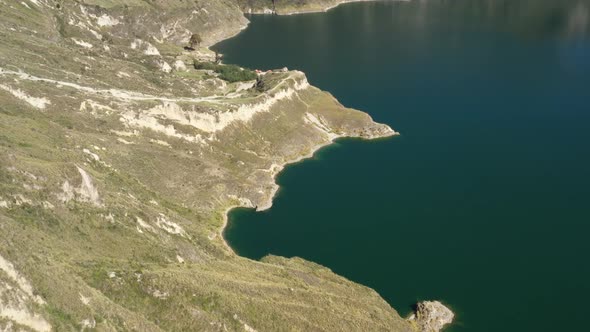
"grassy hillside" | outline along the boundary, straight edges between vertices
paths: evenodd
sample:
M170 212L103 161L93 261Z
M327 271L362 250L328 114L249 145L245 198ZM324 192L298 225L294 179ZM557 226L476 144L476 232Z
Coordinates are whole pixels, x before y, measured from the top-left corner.
M234 1L49 0L0 1L0 327L42 331L104 330L317 331L408 331L410 327L375 291L351 282L318 265L295 258L266 257L261 263L235 256L219 236L227 209L233 206L268 206L276 187L273 177L288 161L297 160L339 136L379 137L394 134L387 126L376 124L366 114L342 107L332 96L308 85L304 73L275 71L262 77L266 89L255 89L255 81L228 83L213 71L193 69L194 61L211 61L215 55L203 47L189 53L182 48L192 33L201 33L204 46L236 33L248 23Z

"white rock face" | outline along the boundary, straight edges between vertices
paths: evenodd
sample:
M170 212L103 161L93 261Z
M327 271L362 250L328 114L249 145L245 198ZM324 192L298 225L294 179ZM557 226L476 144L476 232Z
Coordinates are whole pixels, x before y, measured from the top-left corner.
M112 26L116 25L120 23L117 19L111 17L105 14L103 14L103 15L97 18L97 24L102 27L107 26Z
M454 316L453 312L438 301L426 301L418 303L415 315L411 316L409 320L417 323L420 332L440 332L445 325L452 323Z
M93 45L85 41L74 38L72 38L73 42L78 45L85 48L89 49L93 48Z
M65 203L71 200L76 198L81 201L90 203L96 206L102 206L99 194L97 189L94 185L92 179L88 173L84 170L78 166L76 166L79 173L82 179L82 184L81 182L80 188L74 188L67 180L63 183L62 188L62 192L57 196L61 201ZM77 193L79 196L75 197Z
M42 332L47 332L51 331L51 326L42 315L31 310L29 302L33 302L39 305L44 305L45 301L40 297L34 294L32 285L16 269L14 265L0 255L0 272L8 279L0 280L0 296L2 299L0 302L0 318L11 321L35 331Z
M184 236L186 236L186 233L182 227L175 223L167 219L165 215L161 214L157 218L156 224L157 226L170 234Z
M187 71L187 69L186 65L183 61L179 60L176 60L173 65L175 70L180 71Z
M88 319L86 319L81 322L80 321L81 328L82 326L81 330L83 331L87 329L94 329L96 326L96 322L94 319L90 318Z
M100 159L98 155L85 148L83 150L84 153L89 155L90 156L96 161L100 161Z
M326 134L330 140L332 140L338 137L338 135L334 133L333 132L333 131L324 124L322 120L315 115L310 113L305 113L304 120L307 124L312 124L318 129Z
M143 233L142 229L147 230L153 232L155 232L154 228L146 222L141 218L140 217L136 217L137 225L138 223L137 229L139 233Z
M97 206L101 205L98 191L94 185L92 180L89 174L81 168L77 166L77 168L82 178L82 183L79 192L80 195L86 200Z
M28 95L20 89L14 89L8 86L0 84L0 88L10 93L15 97L26 102L32 106L36 108L41 110L45 109L47 105L51 104L50 100L46 98L42 98L34 97Z
M244 323L244 330L248 332L258 332L255 329Z
M160 53L157 48L150 43L142 40L140 39L136 39L130 44L131 49L138 50L143 50L144 55L156 56L160 56Z
M14 280L19 288L29 297L33 299L36 303L41 304L45 303L43 299L38 296L34 295L33 288L29 281L24 278L15 268L13 264L5 259L0 255L0 270L4 272L10 279Z
M89 305L91 300L90 298L83 295L84 294L79 294L80 300L84 305Z
M158 66L159 66L161 71L165 73L169 73L172 72L172 68L167 62L162 60L163 61L158 62Z
M165 102L162 104L145 111L139 112L130 111L123 113L120 119L123 123L129 127L138 127L151 129L166 134L166 135L183 139L193 142L202 142L201 138L197 136L189 136L178 133L174 127L170 125L166 125L159 122L162 118L176 122L183 125L191 126L201 131L208 133L214 133L222 130L231 124L237 121L246 122L250 121L256 114L270 111L270 109L278 103L287 100L291 100L300 91L309 88L308 81L304 79L290 87L280 89L273 94L260 97L255 103L239 105L235 110L217 114L211 114L196 112L184 109L175 102Z

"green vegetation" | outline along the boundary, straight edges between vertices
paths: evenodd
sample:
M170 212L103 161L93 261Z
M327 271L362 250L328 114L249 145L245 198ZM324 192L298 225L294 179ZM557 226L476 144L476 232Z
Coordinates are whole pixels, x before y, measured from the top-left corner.
M195 61L194 68L198 70L210 70L215 72L219 74L219 78L232 83L242 81L249 81L257 79L257 74L253 71L249 69L245 69L235 65L216 64L209 62L205 62Z

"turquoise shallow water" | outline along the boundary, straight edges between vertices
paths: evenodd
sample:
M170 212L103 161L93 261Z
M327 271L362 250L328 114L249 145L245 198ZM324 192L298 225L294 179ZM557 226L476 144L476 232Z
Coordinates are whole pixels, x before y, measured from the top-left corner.
M402 133L400 137L368 142L345 138L315 154L314 158L289 167L276 179L281 188L271 209L262 213L246 209L232 210L225 237L238 254L256 259L270 253L289 257L298 256L323 264L345 277L373 288L404 316L417 300L440 299L457 312L457 322L447 331L582 331L587 329L590 270L590 53L590 3L586 1L556 1L432 0L428 1L360 3L344 5L326 13L285 17L251 16L252 25L241 34L216 46L228 62L261 69L284 67L306 71L311 83L334 94L343 104L363 110Z

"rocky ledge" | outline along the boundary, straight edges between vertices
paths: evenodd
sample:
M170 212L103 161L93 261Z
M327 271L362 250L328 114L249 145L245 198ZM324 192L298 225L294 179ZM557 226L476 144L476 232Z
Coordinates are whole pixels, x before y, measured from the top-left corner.
M424 301L418 303L414 314L409 319L409 321L415 323L418 331L423 332L438 332L442 330L445 325L452 323L454 316L452 311L441 303L437 301Z

